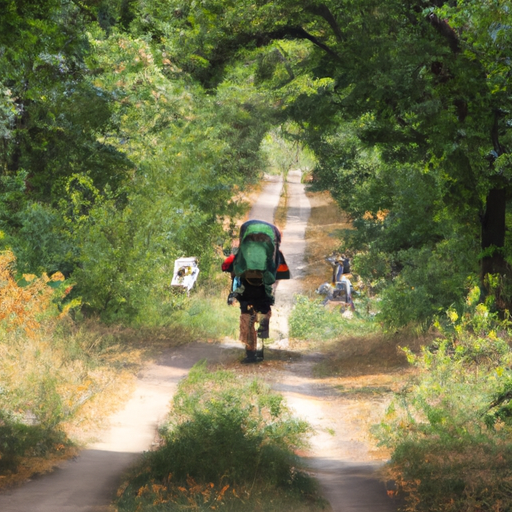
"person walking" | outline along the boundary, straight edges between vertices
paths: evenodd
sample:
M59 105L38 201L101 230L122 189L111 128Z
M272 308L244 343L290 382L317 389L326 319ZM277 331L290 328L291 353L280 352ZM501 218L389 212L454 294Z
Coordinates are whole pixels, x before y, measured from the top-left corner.
M267 222L256 220L250 220L242 225L240 231L240 240L238 251L227 258L222 265L222 270L231 274L232 280L232 285L228 300L230 306L236 301L240 304L240 341L246 345L246 355L242 363L254 363L264 360L264 340L269 338L269 326L272 313L271 308L275 301L274 294L276 280L290 278L290 273L283 255L279 249L281 235L277 227Z

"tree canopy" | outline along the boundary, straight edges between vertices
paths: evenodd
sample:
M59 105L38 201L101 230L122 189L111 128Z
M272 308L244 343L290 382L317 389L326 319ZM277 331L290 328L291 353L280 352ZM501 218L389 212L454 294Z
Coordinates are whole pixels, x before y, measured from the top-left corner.
M383 297L383 319L395 325L425 320L461 299L470 280L480 279L483 295L494 294L497 309L510 308L510 246L507 217L511 188L510 147L511 101L509 78L511 70L510 11L507 1L390 0L264 1L103 0L24 2L1 0L0 5L0 138L0 227L3 245L13 247L22 271L62 271L76 279L85 304L111 318L137 316L152 293L164 298L174 256L195 253L208 265L224 244L223 220L237 213L236 192L260 176L266 153L259 148L270 132L309 149L315 156L314 185L328 188L358 229L349 238L357 270ZM500 276L491 287L487 274Z

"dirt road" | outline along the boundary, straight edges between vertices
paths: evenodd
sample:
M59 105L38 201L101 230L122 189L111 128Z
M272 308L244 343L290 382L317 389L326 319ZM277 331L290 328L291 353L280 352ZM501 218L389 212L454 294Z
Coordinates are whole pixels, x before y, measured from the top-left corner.
M107 512L112 498L124 473L140 453L151 448L155 438L157 426L167 412L169 403L179 381L198 360L205 358L212 362L241 367L237 362L243 347L232 344L194 344L170 349L154 364L148 365L139 377L133 396L124 409L110 419L111 428L104 433L100 441L81 452L75 460L68 461L53 473L29 481L23 486L0 495L0 512ZM345 407L334 390L312 375L312 366L321 356L293 356L293 362L274 366L265 362L249 370L269 380L285 396L297 415L311 423L316 429L310 450L304 454L334 512L390 512L396 510L396 505L387 496L384 484L376 480L375 473L382 461L373 459L365 444L352 440L353 426L346 420ZM288 338L287 317L295 294L300 292L300 278L303 272L305 245L304 235L309 214L309 204L300 181L300 174L291 172L288 178L289 208L282 246L294 279L280 283L277 290L277 301L272 321L275 343L269 347L270 356L287 359ZM279 200L282 182L276 178L267 184L250 213L250 217L271 221Z
M310 423L317 430L311 441L311 448L305 455L308 464L321 484L325 498L330 502L333 512L392 512L397 510L397 504L388 497L385 486L377 477L377 472L383 461L375 458L366 444L358 440L357 428L349 419L352 415L351 406L341 399L339 393L329 384L313 375L313 365L325 357L320 354L312 354L286 364L284 370L275 371L266 377L273 381L273 387L281 392L297 415ZM306 245L305 235L310 209L310 205L298 172L290 172L288 176L288 212L282 247L293 276L292 280L279 282L276 295L276 308L278 328L282 331L283 339L273 344L275 348L287 349L287 318L293 303L293 296L301 292L301 278L304 274Z

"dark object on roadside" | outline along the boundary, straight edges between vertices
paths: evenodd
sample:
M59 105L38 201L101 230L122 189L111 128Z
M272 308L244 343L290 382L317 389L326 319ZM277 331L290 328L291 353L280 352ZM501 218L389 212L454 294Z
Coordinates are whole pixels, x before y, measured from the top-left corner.
M247 350L246 348L246 357L241 360L242 364L251 364L260 362L260 361L264 359L258 359L256 350Z
M333 254L332 256L326 258L333 268L331 283L325 282L315 291L319 294L325 296L325 300L321 304L325 305L331 302L338 302L345 306L348 305L353 312L355 308L352 298L352 285L348 276L350 272L350 260L344 255Z

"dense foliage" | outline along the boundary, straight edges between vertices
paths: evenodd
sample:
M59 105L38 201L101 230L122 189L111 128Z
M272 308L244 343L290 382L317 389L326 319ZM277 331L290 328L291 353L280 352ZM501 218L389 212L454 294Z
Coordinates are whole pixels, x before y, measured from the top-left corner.
M393 452L387 475L396 481L407 502L407 511L509 510L511 506L510 489L512 451L510 444L511 422L511 377L510 320L501 321L491 313L486 305L479 302L480 291L476 288L469 293L462 316L452 308L439 326L440 336L433 345L424 348L421 354L408 353L409 360L418 368L417 377L397 395L385 419L376 429L376 434Z
M480 276L483 293L490 293L484 277L489 273L505 276L498 291L496 305L500 310L509 307L509 243L506 236L506 212L509 190L510 97L507 76L510 70L508 32L510 13L504 2L437 1L389 2L343 0L291 2L287 1L227 3L221 0L211 0L199 3L176 1L155 4L150 22L172 40L174 28L180 39L171 49L177 64L209 90L220 91L231 78L232 67L250 57L258 64L252 80L259 90L273 95L277 119L293 120L298 129L288 135L304 140L320 161L314 175L321 186L330 188L342 207L352 215L358 230L356 242L361 255L355 266L364 277L387 287L382 303L383 319L394 326L426 320L463 297L468 277Z
M80 296L86 310L100 313L105 320L126 322L158 315L177 302L169 287L175 257L198 255L203 275L207 275L216 252L221 250L225 239L222 220L235 215L240 207L233 199L237 190L255 179L261 169L258 147L268 128L265 118L268 107L263 97L241 95L236 80L245 81L244 75L234 79L213 97L173 63L162 34L144 24L144 12L135 14L133 2L22 2L1 1L2 35L0 41L0 66L1 72L0 118L2 149L0 156L0 245L15 251L20 272L62 272L77 283L73 293ZM128 29L130 19L135 25Z
M469 281L479 277L483 295L490 293L485 275L501 275L495 305L501 311L510 305L510 252L507 228L510 175L510 11L503 1L361 0L228 2L220 1L147 0L17 2L2 0L0 47L0 138L0 225L3 246L15 250L21 270L57 272L72 276L85 305L111 321L148 317L143 308L158 309L153 303L173 305L167 283L173 260L177 255L198 255L206 272L224 242L222 219L237 213L236 190L255 180L263 166L269 131L298 145L307 146L316 157L315 184L328 188L354 221L357 232L348 243L357 249L355 269L382 295L382 320L394 327L413 322L425 322L453 303L461 302ZM269 158L279 168L279 158Z

